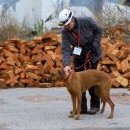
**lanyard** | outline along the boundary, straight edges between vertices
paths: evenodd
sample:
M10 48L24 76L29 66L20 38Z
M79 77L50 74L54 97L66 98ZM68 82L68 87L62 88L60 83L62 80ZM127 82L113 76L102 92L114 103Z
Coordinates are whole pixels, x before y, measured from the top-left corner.
M79 47L80 45L80 37L81 39L80 30L77 34L77 36L73 31L72 34L75 38L76 37L78 44Z

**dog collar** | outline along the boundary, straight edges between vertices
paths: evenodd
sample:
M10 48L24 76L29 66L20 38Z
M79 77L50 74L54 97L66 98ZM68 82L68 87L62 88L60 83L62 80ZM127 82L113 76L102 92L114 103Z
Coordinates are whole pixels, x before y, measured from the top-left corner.
M69 74L64 80L65 83L70 77L71 73L69 71Z

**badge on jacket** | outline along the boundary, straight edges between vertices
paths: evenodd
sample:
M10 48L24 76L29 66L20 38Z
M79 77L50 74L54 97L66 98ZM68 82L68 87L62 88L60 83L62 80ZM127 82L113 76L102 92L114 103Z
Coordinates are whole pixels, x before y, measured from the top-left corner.
M80 47L74 47L73 54L78 55L80 56L82 51L82 48Z

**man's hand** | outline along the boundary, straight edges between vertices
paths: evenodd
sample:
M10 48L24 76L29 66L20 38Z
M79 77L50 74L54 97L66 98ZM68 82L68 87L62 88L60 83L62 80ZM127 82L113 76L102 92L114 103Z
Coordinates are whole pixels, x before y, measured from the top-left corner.
M68 75L69 75L69 73L71 70L70 66L66 66L64 69L65 74Z

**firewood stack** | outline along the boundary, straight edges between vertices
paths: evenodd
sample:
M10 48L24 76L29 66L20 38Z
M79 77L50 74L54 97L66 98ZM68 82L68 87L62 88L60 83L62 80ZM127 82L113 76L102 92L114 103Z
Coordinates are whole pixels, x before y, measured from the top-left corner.
M11 40L6 41L3 45L0 45L0 87L2 88L15 87L44 87L61 86L63 82L55 82L57 83L52 82L53 77L51 77L51 74L55 68L58 69L62 69L62 57L61 53L60 40L58 36L53 34L54 33L48 33L40 37L36 37L30 41L26 41L17 39Z
M113 84L113 87L120 87L129 88L130 91L130 36L130 28L122 26L118 26L114 28L109 29L111 30L106 30L106 33L102 39L102 43L103 53L102 59L99 65L98 64L98 69L106 72L111 76Z
M62 61L61 46L61 37L52 33L47 33L42 36L33 38L31 41L26 41L18 39L15 39L6 41L2 44L0 44L0 88L21 87L53 87L64 86L64 82L57 79L51 75L54 70L59 70L63 69ZM125 28L121 26L117 26L119 27L109 29L105 32L102 38L102 44L103 52L102 59L98 65L98 69L106 72L111 76L113 84L113 87L119 88L120 87L130 88L130 41L129 37L130 31L130 26L129 28Z

